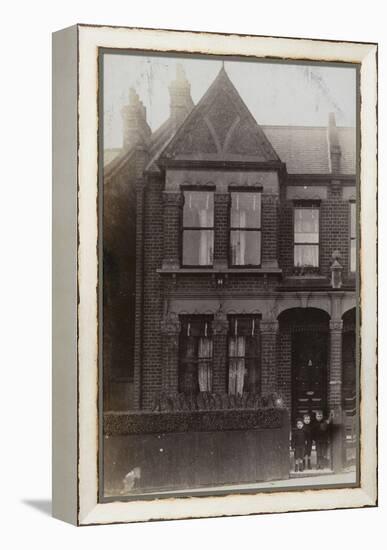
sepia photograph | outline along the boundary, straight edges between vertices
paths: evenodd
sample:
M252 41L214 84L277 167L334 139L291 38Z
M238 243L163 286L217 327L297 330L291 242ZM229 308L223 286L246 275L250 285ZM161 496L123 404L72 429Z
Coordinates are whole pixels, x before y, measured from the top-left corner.
M162 497L173 495L207 495L359 486L359 255L358 251L359 127L359 64L147 53L100 48L99 53L99 456L99 501Z

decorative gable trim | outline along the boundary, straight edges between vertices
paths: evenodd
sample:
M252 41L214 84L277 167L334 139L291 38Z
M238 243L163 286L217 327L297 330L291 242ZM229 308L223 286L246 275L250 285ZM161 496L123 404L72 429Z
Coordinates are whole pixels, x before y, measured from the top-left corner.
M262 130L253 117L223 68L222 68L214 82L181 126L174 137L164 150L160 158L161 164L167 165L171 162L234 162L243 162L281 165L280 159Z

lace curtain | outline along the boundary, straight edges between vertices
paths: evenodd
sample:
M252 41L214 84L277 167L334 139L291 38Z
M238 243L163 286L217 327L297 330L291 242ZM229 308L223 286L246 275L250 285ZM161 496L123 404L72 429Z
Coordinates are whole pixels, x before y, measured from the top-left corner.
M208 265L212 264L213 250L212 251L213 243L213 235L212 231L204 230L200 231L199 254L199 265ZM199 223L200 227L207 227L213 222L209 219L212 218L212 213L207 208L201 210L198 212L199 218Z
M243 390L245 374L245 336L237 336L229 339L229 355L230 359L229 364L229 393L235 395L243 395Z
M213 232L214 214L213 193L202 191L186 191L184 194L185 200L183 214L183 226L184 230L183 241L183 260L186 265L211 265L213 261Z
M317 245L296 245L294 251L294 265L298 267L301 266L318 267L319 264L318 259L319 253Z
M299 208L295 210L294 217L295 244L294 253L294 265L299 266L318 267L319 263L319 250L318 246L319 240L319 210L315 208Z
M212 370L211 366L212 354L213 348L211 339L204 337L199 338L198 353L198 374L199 388L201 392L212 392Z
M233 241L232 254L233 256L232 261L233 265L245 265L246 261L246 232L242 231L233 231ZM246 212L241 210L237 211L237 217L238 217L236 225L240 228L246 227ZM234 213L234 220L236 216L236 213Z

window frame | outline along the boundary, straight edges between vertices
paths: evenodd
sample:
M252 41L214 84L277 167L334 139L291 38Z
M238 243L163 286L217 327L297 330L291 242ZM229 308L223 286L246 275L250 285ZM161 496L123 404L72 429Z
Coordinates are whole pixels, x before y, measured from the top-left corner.
M257 360L257 374L258 378L256 391L253 393L259 394L261 393L262 383L262 342L260 330L260 324L262 317L260 314L228 314L229 328L227 336L227 395L237 395L235 394L230 394L229 378L231 361L237 359L244 359L244 367L246 370L246 362L253 360ZM259 355L250 356L246 355L246 346L245 349L245 354L242 356L230 356L230 339L236 337L232 332L233 323L237 320L243 320L247 320L256 321L256 325L254 335L257 338L258 342ZM252 393L245 391L245 385L243 393Z
M196 373L196 384L197 390L195 394L196 395L200 393L199 378L199 363L208 363L212 372L212 377L214 372L214 335L212 329L213 315L209 314L185 314L179 316L181 324L181 330L179 335L178 350L178 389L179 393L185 393L181 385L181 377L183 374L183 365L188 363L195 364ZM204 360L203 358L199 361L198 349L197 351L195 359L183 359L182 348L183 350L182 343L183 338L188 336L185 332L185 327L187 327L190 322L197 322L200 321L204 323L202 324L208 323L209 334L208 338L212 341L212 357L208 360ZM198 341L202 336L198 336Z
M356 200L350 200L349 203L349 251L348 258L349 256L348 267L348 271L350 276L355 277L358 267L357 243L357 204ZM355 226L355 235L356 236L352 237L352 204L355 208L355 214L354 212L355 220L354 219ZM356 269L352 270L352 241L356 242L355 243L355 268Z
M262 196L263 186L253 186L245 187L233 186L228 188L230 197L228 219L228 253L229 267L236 269L254 269L261 268L262 264ZM232 227L231 223L232 217L232 195L235 193L241 193L260 194L260 228L240 228ZM247 231L259 233L260 237L259 264L234 264L232 260L231 235L233 231Z
M186 230L191 231L211 231L213 236L213 253L215 249L215 189L216 191L215 185L211 184L211 185L200 185L195 186L191 185L183 185L180 187L183 200L183 205L181 209L180 230L181 228L180 245L180 264L182 268L199 269L213 269L214 265L214 257L211 264L199 265L201 264L184 264L184 233ZM213 194L213 225L210 227L202 227L184 226L184 218L185 192L208 192Z
M321 200L309 200L297 200L293 201L293 210L292 208L293 216L292 230L293 238L293 272L297 274L316 274L320 273L321 265ZM318 230L317 234L318 238L318 243L303 243L295 241L295 216L296 210L303 210L301 209L310 210L318 210ZM318 266L295 266L295 252L296 246L306 246L309 245L318 246Z

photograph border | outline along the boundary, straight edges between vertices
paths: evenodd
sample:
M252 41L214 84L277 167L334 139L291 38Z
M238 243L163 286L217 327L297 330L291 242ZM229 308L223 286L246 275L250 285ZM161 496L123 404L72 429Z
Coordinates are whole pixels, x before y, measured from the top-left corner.
M359 462L360 448L360 437L356 443L356 481L344 483L325 483L302 486L286 485L287 480L283 480L283 486L258 488L240 488L240 483L236 489L216 489L216 487L192 487L176 492L172 489L161 492L138 493L127 495L104 496L104 436L103 432L104 420L104 410L103 403L104 399L103 330L103 287L104 283L103 264L103 230L104 202L103 197L104 173L104 55L137 56L147 56L158 57L175 61L181 58L187 59L242 62L276 64L281 65L354 68L356 72L356 102L355 131L356 139L355 162L356 200L359 205L360 169L360 77L360 63L342 62L310 61L281 58L272 58L268 56L263 59L255 56L246 56L242 58L236 55L224 56L183 52L163 52L148 50L113 48L99 47L98 52L98 189L98 245L99 261L98 284L98 361L99 377L98 416L99 422L98 441L98 501L102 503L119 501L124 502L136 500L149 501L149 500L170 498L174 495L181 498L189 496L202 497L213 496L226 496L232 494L254 494L258 492L268 492L318 490L337 488L352 488L360 486L360 466ZM359 382L360 376L359 345L359 302L359 269L355 277L356 310L357 314L356 334L356 432L360 433L359 398L360 394ZM359 239L357 239L357 257L359 250ZM359 209L357 215L357 228L359 224Z

